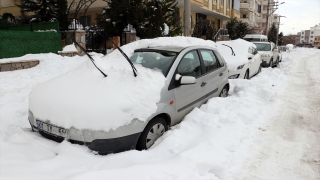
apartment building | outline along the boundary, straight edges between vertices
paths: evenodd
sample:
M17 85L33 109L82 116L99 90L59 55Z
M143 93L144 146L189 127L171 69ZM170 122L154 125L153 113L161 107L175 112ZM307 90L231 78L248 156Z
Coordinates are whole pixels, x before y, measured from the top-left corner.
M319 39L316 39L316 37L320 36L320 22L318 25L314 25L316 26L310 28L310 37L308 42L312 43L312 44L316 45L316 40L318 44Z
M235 17L240 18L240 0L190 0L191 20L191 31L192 31L197 22L203 20L210 20L214 25L214 29L217 30L221 28L224 28L226 23L232 18ZM184 26L184 0L178 0L178 4L177 7L179 7L182 26Z
M261 17L259 25L259 27L263 29L264 30L264 34L266 34L265 30L267 26L268 31L274 22L274 16L276 16L272 13L274 13L276 9L275 3L276 5L278 1L272 0L265 0L261 0L261 9L262 7L261 13ZM268 25L267 22L267 16L268 18ZM268 5L268 1L269 1L269 7ZM268 12L268 16L267 14Z
M0 15L2 15L4 13L10 13L14 16L19 16L20 14L20 8L14 5L21 2L19 1L21 0L0 0Z
M244 22L248 23L250 29L254 29L257 30L258 28L258 32L261 32L261 30L259 27L259 23L261 20L261 0L241 0L240 11L240 17L242 22Z
M320 34L319 36L315 36L314 43L313 45L317 47L320 47Z
M309 42L310 34L310 30L302 30L301 33L300 39L300 43Z

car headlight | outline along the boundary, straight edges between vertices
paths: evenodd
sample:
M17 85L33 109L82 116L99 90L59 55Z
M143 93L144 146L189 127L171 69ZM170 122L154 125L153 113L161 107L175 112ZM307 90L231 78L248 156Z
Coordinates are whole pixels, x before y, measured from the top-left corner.
M238 78L240 74L234 74L236 75L232 75L227 78L231 79L237 79Z
M238 66L237 70L242 69L244 67L244 63L243 65Z

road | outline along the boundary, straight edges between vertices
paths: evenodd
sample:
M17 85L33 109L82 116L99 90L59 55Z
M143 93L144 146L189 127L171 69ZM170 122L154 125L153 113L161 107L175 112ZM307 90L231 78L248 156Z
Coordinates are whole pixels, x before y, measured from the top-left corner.
M320 71L320 51L314 55L309 55L299 60L289 72L290 80L285 93L279 98L282 102L278 112L273 119L266 123L264 128L262 128L260 134L255 138L250 155L247 156L243 162L242 174L244 179L305 179L320 179L320 77L320 73L314 74Z

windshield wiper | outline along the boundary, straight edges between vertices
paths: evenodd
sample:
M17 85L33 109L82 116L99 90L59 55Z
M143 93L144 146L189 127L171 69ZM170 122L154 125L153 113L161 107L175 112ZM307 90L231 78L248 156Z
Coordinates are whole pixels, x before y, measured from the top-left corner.
M94 62L94 60L91 56L91 55L88 54L84 48L77 43L74 39L74 38L71 38L74 43L79 47L80 47L80 48L84 53L85 51L85 53L89 58L94 65L104 76L104 77L108 77L107 76L102 70L98 68ZM74 29L73 36L74 37L75 37L75 31Z
M117 48L123 56L124 56L131 66L135 77L137 76L137 70L132 62L129 58L120 48L116 43L114 43L112 39L110 39L111 41Z
M232 55L236 56L233 50L233 48L225 44L221 44L230 48L231 48L232 54Z

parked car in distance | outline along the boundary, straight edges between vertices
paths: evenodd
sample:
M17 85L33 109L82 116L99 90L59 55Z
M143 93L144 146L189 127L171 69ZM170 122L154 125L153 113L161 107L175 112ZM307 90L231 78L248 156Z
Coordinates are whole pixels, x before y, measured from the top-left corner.
M260 55L261 53L262 63L262 67L272 67L278 64L279 62L279 56L278 49L276 48L274 43L270 42L254 42L254 43L256 46L259 53Z
M279 46L277 47L279 51L280 52L285 52L289 49L285 46Z
M104 91L97 91L101 88L111 88L124 93L120 98L133 99L138 97L128 97L124 92L131 91L149 94L151 84L146 84L143 86L132 86L127 89L124 79L128 79L124 74L122 78L123 71L121 67L116 67L109 69L109 76L95 84L88 89L93 92L100 92L100 98L96 99L93 103L102 104L103 110L99 111L88 106L86 101L83 105L79 102L86 96L89 102L91 98L98 95L94 93L87 92L76 97L74 93L87 86L82 79L90 78L89 80L96 81L96 76L90 76L93 67L90 63L52 80L48 81L39 87L34 88L29 97L29 121L33 130L38 132L43 136L54 140L60 142L66 139L71 142L86 145L92 150L104 154L115 153L128 150L135 149L141 150L150 148L159 137L170 127L182 121L183 117L191 111L194 107L198 107L212 97L226 97L228 94L229 86L227 65L216 48L205 46L172 47L164 46L160 38L152 43L153 47L148 47L136 49L130 59L138 70L145 70L150 77L144 77L149 79L152 78L152 73L162 73L165 79L163 88L158 90L160 99L156 104L156 110L145 119L138 119L130 113L128 117L133 118L127 120L127 123L118 127L110 129L96 129L92 128L94 124L99 122L94 117L101 117L98 113L105 113L109 111L106 105L113 106L118 106L121 99L114 97L114 94L109 94ZM47 91L41 91L44 89L51 89L58 86L62 88L63 97L68 98L71 96L79 101L63 105L59 99L50 99ZM85 113L94 115L89 119L82 121L76 121L70 112L55 112L56 106L63 106L75 111L77 117L82 118ZM114 118L110 118L107 113L103 120L102 125L119 121L120 117ZM61 117L66 118L68 122L62 122L57 119L48 119L47 114L55 115L59 114ZM115 76L116 73L120 74L120 79L112 80L110 84L105 84L106 80ZM44 111L37 110L38 105L51 105L52 109L44 108ZM124 114L131 107L127 104L122 104ZM113 61L107 58L115 51L104 58L105 62ZM77 128L77 123L85 125L83 128ZM70 106L80 107L85 110L74 109ZM76 85L67 86L70 79L70 84L76 83ZM144 111L144 109L139 109L138 114ZM155 78L153 83L160 83ZM123 60L115 59L116 63ZM139 81L139 77L132 80ZM130 106L138 106L138 104L133 104ZM150 107L140 106L147 109ZM161 44L156 47L156 43ZM90 71L85 71L90 67ZM141 76L138 71L138 77Z
M228 65L229 75L229 79L248 79L259 73L261 70L261 61L262 63L261 56L256 49L256 45L251 42L246 41L241 39L236 39L238 40L226 41L220 41L216 43L219 51L222 55Z
M268 42L268 39L266 35L256 34L246 34L243 39L250 42Z

